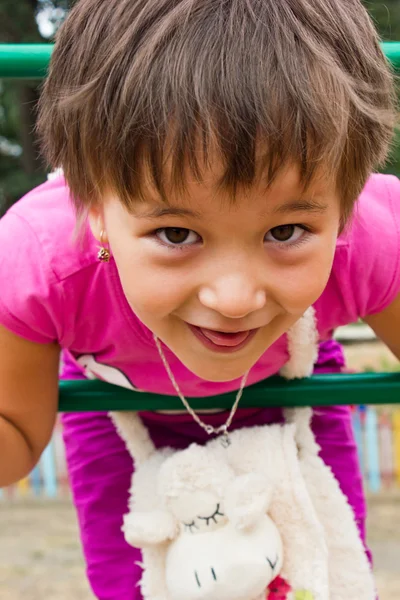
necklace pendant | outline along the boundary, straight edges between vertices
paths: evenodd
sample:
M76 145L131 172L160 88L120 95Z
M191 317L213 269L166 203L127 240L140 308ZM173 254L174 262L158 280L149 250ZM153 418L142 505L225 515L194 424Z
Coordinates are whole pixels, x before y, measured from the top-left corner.
M220 441L223 448L228 448L231 444L232 443L228 433L226 430L220 438Z

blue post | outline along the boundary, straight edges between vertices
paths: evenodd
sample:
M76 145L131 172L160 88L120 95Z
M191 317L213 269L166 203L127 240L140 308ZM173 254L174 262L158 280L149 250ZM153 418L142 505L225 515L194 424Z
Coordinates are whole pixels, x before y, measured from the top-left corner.
M57 496L57 482L55 460L54 455L53 442L50 442L46 448L42 456L40 463L42 470L44 482L44 487L45 495L50 498L53 498Z
M372 407L368 407L366 413L366 421L365 426L368 469L368 479L370 491L376 493L381 489L381 478L380 469L379 452L378 429L378 422L376 409Z

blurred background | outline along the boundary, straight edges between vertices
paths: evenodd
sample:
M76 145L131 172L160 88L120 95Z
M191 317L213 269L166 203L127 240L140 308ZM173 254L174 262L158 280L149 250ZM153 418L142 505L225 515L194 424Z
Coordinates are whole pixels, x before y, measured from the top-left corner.
M54 436L39 465L29 478L10 488L0 491L0 600L90 600L93 596L86 581L76 522L67 477L61 431L57 426ZM399 407L361 407L353 410L353 420L368 498L368 537L375 559L375 571L381 600L400 598L400 404ZM26 192L46 179L45 167L40 157L35 136L36 104L40 89L39 82L0 80L0 215ZM73 2L69 0L0 0L0 43L51 43L55 33ZM337 332L337 337L343 342L349 369L356 371L394 371L400 368L395 358L363 324L354 324ZM372 16L384 41L400 41L400 0L363 2ZM385 171L400 175L400 135Z

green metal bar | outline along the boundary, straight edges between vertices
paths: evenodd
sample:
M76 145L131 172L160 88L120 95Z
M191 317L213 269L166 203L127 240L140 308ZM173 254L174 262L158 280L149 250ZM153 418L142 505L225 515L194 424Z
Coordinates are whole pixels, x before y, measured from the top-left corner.
M45 78L53 47L53 44L0 44L0 78L25 79L40 79Z
M400 403L400 373L320 375L301 380L287 381L277 376L246 388L241 401L241 407L284 406L288 407L299 406L343 405L356 404L393 404ZM179 397L136 392L96 380L61 381L59 411L64 412L104 411L115 410L135 410L146 411L183 409ZM193 398L189 401L194 409L230 408L236 396L236 392L211 397Z
M395 69L400 70L400 42L382 42L382 48L387 58L392 64Z
M45 77L47 70L53 46L52 44L0 44L0 78L25 79L40 79ZM396 69L400 69L400 42L385 42L381 45L387 57Z

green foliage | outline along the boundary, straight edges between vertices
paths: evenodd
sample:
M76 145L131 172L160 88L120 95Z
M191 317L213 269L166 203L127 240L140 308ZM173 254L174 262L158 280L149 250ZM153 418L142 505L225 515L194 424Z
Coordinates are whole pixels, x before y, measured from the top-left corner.
M395 134L393 147L386 165L382 170L382 172L387 173L394 174L400 177L400 129L398 129Z
M381 37L385 41L400 41L400 0L371 1L363 0L363 3L369 12ZM393 174L400 176L400 130L395 133L395 142L387 164L381 171Z
M21 166L19 161L10 157L5 156L1 156L0 167L0 217L5 213L8 208L30 190L43 182L45 177L42 173L26 174Z
M16 201L29 190L45 180L45 174L43 168L37 157L37 149L33 144L35 117L33 112L26 109L32 103L30 96L35 97L36 93L37 83L27 82L0 81L0 216L10 205ZM70 4L69 0L0 0L0 43L42 43L47 41L40 33L36 18L40 11L47 10L47 18L56 30ZM22 148L20 153L12 153L5 140Z
M367 9L372 17L377 28L383 40L388 41L400 41L400 4L399 0L371 1L363 0L363 4Z

